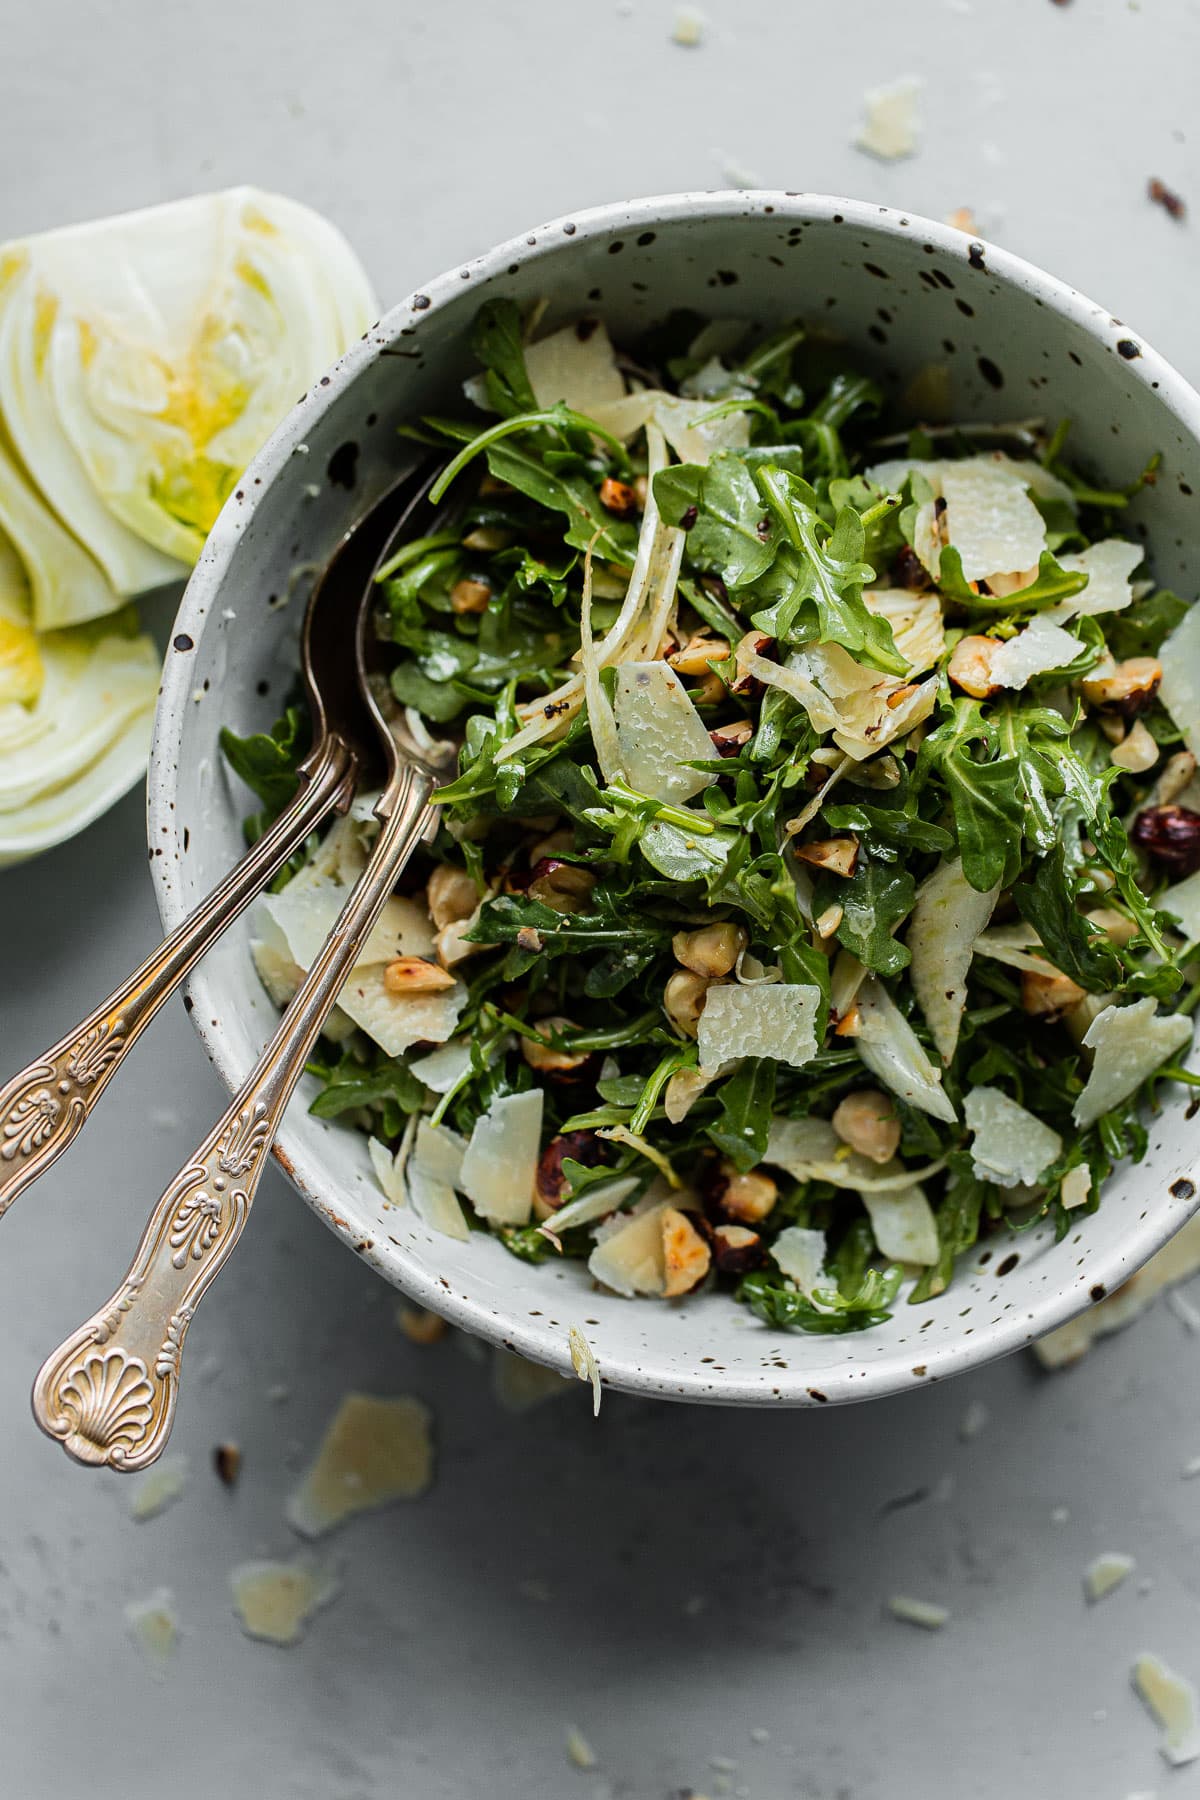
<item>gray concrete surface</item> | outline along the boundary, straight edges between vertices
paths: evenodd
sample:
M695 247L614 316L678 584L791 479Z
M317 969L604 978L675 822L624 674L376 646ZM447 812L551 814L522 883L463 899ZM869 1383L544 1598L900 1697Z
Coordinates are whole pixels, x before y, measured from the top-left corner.
M608 1399L594 1424L582 1388L519 1418L497 1406L486 1369L452 1343L418 1350L395 1329L395 1297L339 1249L276 1175L268 1177L241 1249L198 1317L174 1445L192 1464L186 1493L156 1520L132 1522L129 1485L72 1467L28 1421L27 1386L43 1353L111 1287L148 1205L223 1099L179 1008L144 1043L81 1145L0 1225L0 1793L8 1800L253 1796L258 1800L666 1799L683 1791L811 1800L1099 1800L1200 1794L1200 1765L1171 1772L1127 1676L1144 1647L1200 1679L1200 1486L1179 1471L1200 1449L1200 1341L1163 1305L1071 1373L1045 1379L1024 1358L895 1402L819 1416L740 1417ZM447 0L430 9L402 0L208 0L200 6L0 3L0 237L244 179L277 187L326 209L359 247L385 300L476 248L542 218L613 196L719 184L731 164L770 184L851 192L936 215L970 204L986 232L1104 299L1196 378L1197 237L1144 199L1154 173L1200 204L1193 119L1200 16L1195 0L915 0L709 1L702 47L676 47L664 0ZM5 1071L32 1056L87 1008L155 939L138 797L68 847L0 881L0 1050ZM331 1544L344 1589L296 1649L275 1650L242 1637L230 1607L228 1570L246 1557L293 1548L282 1501L340 1397L349 1388L423 1395L437 1413L438 1481L427 1498L348 1525ZM864 87L907 73L923 75L924 146L912 161L884 167L850 148ZM150 1680L125 1630L122 1607L163 1583L173 1590L183 1636L164 1680ZM1098 1607L1084 1607L1080 1573L1100 1550L1132 1552L1138 1574ZM898 1589L951 1607L946 1629L927 1635L884 1616L883 1600ZM210 1473L211 1446L229 1437L245 1449L242 1482L228 1493ZM570 1722L595 1746L597 1768L574 1768L563 1745ZM970 1402L990 1416L969 1442L958 1434Z

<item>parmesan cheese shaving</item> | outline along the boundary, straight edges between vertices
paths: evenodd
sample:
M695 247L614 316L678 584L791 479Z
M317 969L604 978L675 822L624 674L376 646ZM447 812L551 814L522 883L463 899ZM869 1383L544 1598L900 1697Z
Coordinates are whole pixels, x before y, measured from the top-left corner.
M1168 1058L1184 1049L1192 1041L1193 1023L1187 1015L1158 1015L1155 1000L1147 997L1126 1006L1109 1005L1094 1020L1083 1039L1083 1047L1093 1052L1092 1069L1084 1089L1074 1104L1072 1116L1076 1125L1082 1128L1092 1124L1102 1114L1122 1102Z
M1093 616L1121 610L1129 605L1132 599L1131 576L1146 554L1141 546L1116 539L1106 539L1091 545L1081 552L1065 554L1058 559L1061 567L1071 572L1084 572L1088 577L1087 586L1080 593L1061 602L1042 616L1056 621L1079 615Z
M1079 639L1070 632L1039 614L1029 625L999 647L991 659L990 676L998 685L1011 689L1021 689L1032 679L1051 670L1065 668L1079 656L1083 647Z
M329 1531L355 1513L378 1508L396 1500L417 1498L429 1488L433 1479L432 1414L422 1402L410 1396L383 1398L354 1393L346 1396L325 1435L314 1463L285 1508L290 1525L303 1536L312 1539Z
M502 1225L523 1226L530 1217L541 1135L543 1107L543 1091L537 1088L495 1099L488 1112L476 1120L461 1168L461 1188L481 1216Z
M901 1196L922 1180L933 1178L945 1165L939 1160L914 1170L905 1169L896 1159L882 1166L843 1144L830 1121L812 1116L796 1119L772 1118L763 1161L782 1168L799 1181L818 1179L838 1187L866 1195Z
M699 1022L698 1041L701 1067L714 1068L727 1059L748 1056L769 1057L794 1067L803 1067L818 1051L816 1021L821 995L815 985L779 983L750 988L730 984L709 987Z
M588 1268L594 1279L614 1292L630 1299L638 1295L661 1295L665 1285L665 1260L661 1218L670 1203L663 1200L616 1224L615 1229L597 1237L597 1243L588 1260Z
M578 413L594 419L598 410L624 398L625 386L605 324L596 318L578 321L525 346L525 366L538 408L549 408L559 401Z
M180 1454L166 1457L138 1479L132 1498L129 1515L136 1521L144 1522L158 1516L181 1496L187 1484L189 1469L186 1456Z
M1065 1210L1072 1210L1087 1203L1091 1195L1092 1187L1092 1176L1089 1167L1084 1163L1071 1169L1064 1175L1060 1187L1060 1201Z
M1165 1735L1159 1749L1165 1760L1173 1766L1181 1766L1200 1758L1200 1729L1196 1690L1192 1684L1169 1668L1160 1658L1144 1651L1136 1660L1131 1671L1131 1678L1135 1691Z
M570 1200L554 1212L549 1220L545 1221L542 1230L555 1235L577 1226L597 1220L617 1211L639 1185L638 1177L626 1177L589 1188L576 1200Z
M993 575L1016 573L1037 565L1046 540L1046 524L1027 492L1024 482L1010 466L987 458L972 458L941 464L941 489L946 502L945 524L949 540L960 555L963 576L967 581L984 580Z
M997 1088L982 1085L969 1091L964 1100L964 1117L973 1137L971 1148L972 1170L978 1179L1003 1186L1033 1185L1062 1153L1063 1141L1059 1134Z
M616 753L627 781L637 792L673 805L684 805L716 780L716 774L687 767L688 761L713 760L716 754L709 733L676 672L663 661L618 664L614 709Z
M411 1073L433 1092L443 1095L451 1091L467 1072L471 1064L471 1044L465 1040L458 1040L443 1045L428 1054L412 1060L408 1066Z
M886 1087L903 1099L936 1118L952 1123L957 1118L953 1106L941 1085L941 1075L929 1059L910 1025L878 978L873 975L864 980L858 994L859 1030L853 1041L864 1064Z
M386 1199L394 1206L406 1206L408 1198L402 1172L397 1166L398 1160L380 1140L371 1135L368 1139L368 1152L373 1170Z
M966 880L960 860L942 861L919 890L905 938L911 956L910 977L915 994L943 1063L949 1065L955 1052L967 996L967 978L977 938L989 921L999 893L998 885L981 894Z
M887 620L891 627L896 648L908 663L909 678L935 666L945 652L945 639L941 600L935 591L915 595L905 588L864 590L862 598L870 612Z

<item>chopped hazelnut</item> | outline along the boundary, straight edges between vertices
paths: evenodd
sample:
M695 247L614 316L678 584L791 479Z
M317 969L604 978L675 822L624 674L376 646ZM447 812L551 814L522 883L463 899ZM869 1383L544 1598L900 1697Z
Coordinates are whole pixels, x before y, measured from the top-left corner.
M712 979L727 975L732 971L742 950L748 945L748 935L743 928L731 922L720 922L688 932L677 932L672 939L673 954L682 966L707 979Z
M410 956L396 958L385 966L383 979L385 990L390 994L401 996L442 992L454 986L455 979L446 969L424 959Z
M1118 663L1106 663L1081 680L1081 691L1088 705L1129 719L1150 705L1157 693L1162 677L1162 664L1154 657L1137 657Z
M1044 1018L1048 1021L1058 1018L1086 997L1085 990L1064 974L1049 969L1045 975L1027 970L1022 972L1021 989L1021 1005L1027 1014Z
M479 614L485 612L491 598L492 590L486 582L470 578L463 578L454 584L450 591L450 601L452 610L458 615Z
M756 1225L766 1218L773 1209L778 1198L778 1189L774 1179L758 1170L740 1174L732 1164L723 1161L721 1165L721 1180L716 1193L717 1208L727 1219L741 1224Z
M992 662L999 647L998 641L981 635L969 635L960 639L953 650L946 670L951 681L974 698L986 699L1000 692L1000 686L991 679Z
M667 663L682 677L702 677L712 673L709 667L710 662L726 659L731 651L727 640L698 633L666 657Z
M479 897L474 880L466 871L449 864L440 864L431 872L427 886L427 904L430 917L437 928L468 918L477 908Z
M667 1207L660 1216L665 1268L664 1296L670 1298L678 1297L691 1291L705 1278L711 1265L712 1255L708 1243L685 1213L673 1207Z
M832 1114L832 1125L839 1138L853 1150L879 1164L887 1164L898 1152L901 1135L901 1127L892 1098L878 1090L866 1089L846 1095Z
M672 974L665 984L663 996L664 1011L673 1024L686 1035L693 1038L697 1037L699 1019L702 1012L710 982L707 978L688 969L681 969Z
M576 1071L589 1061L591 1053L587 1051L574 1052L552 1048L550 1038L578 1030L574 1022L562 1016L550 1016L534 1023L532 1028L538 1035L538 1041L523 1036L520 1041L521 1053L527 1064L538 1073L563 1074Z
M612 477L605 477L600 483L598 497L601 505L613 515L624 518L628 517L638 510L638 497L635 487Z
M852 876L857 863L859 851L859 840L852 836L818 840L798 846L795 853L798 859L812 866L844 878Z
M765 1259L765 1251L760 1234L746 1226L734 1224L718 1224L712 1230L712 1250L715 1266L721 1273L740 1274L761 1266Z

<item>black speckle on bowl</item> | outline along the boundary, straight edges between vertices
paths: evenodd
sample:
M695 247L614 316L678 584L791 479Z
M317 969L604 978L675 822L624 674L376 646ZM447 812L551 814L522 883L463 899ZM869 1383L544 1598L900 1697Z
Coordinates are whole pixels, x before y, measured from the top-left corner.
M190 652L194 647L194 641L188 633L178 633L173 640L173 648L178 652Z

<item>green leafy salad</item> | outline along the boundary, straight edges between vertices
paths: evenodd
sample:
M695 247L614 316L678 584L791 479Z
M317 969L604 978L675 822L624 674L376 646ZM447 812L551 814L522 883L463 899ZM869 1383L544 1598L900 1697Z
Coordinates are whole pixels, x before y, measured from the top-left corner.
M412 433L446 454L427 534L403 545L380 578L378 627L397 655L388 702L445 770L438 832L387 904L324 1036L313 1112L363 1129L384 1194L451 1238L487 1229L517 1258L576 1258L606 1290L663 1300L718 1286L773 1325L838 1333L882 1322L895 1300L936 1297L978 1242L1046 1221L1059 1236L1096 1206L1115 1162L1146 1150L1142 1113L1165 1081L1200 1083L1185 1067L1200 984L1200 609L1155 586L1125 511L1154 464L1122 491L1100 491L1066 459L1065 433L1029 425L891 434L880 391L836 345L799 325L767 335L677 316L622 354L591 318L539 337L512 303L496 302L476 318L470 418L427 418ZM363 796L259 906L253 954L276 1004L293 994L370 851L372 796ZM224 740L228 760L262 800L253 834L289 799L308 724L296 708L267 736Z

